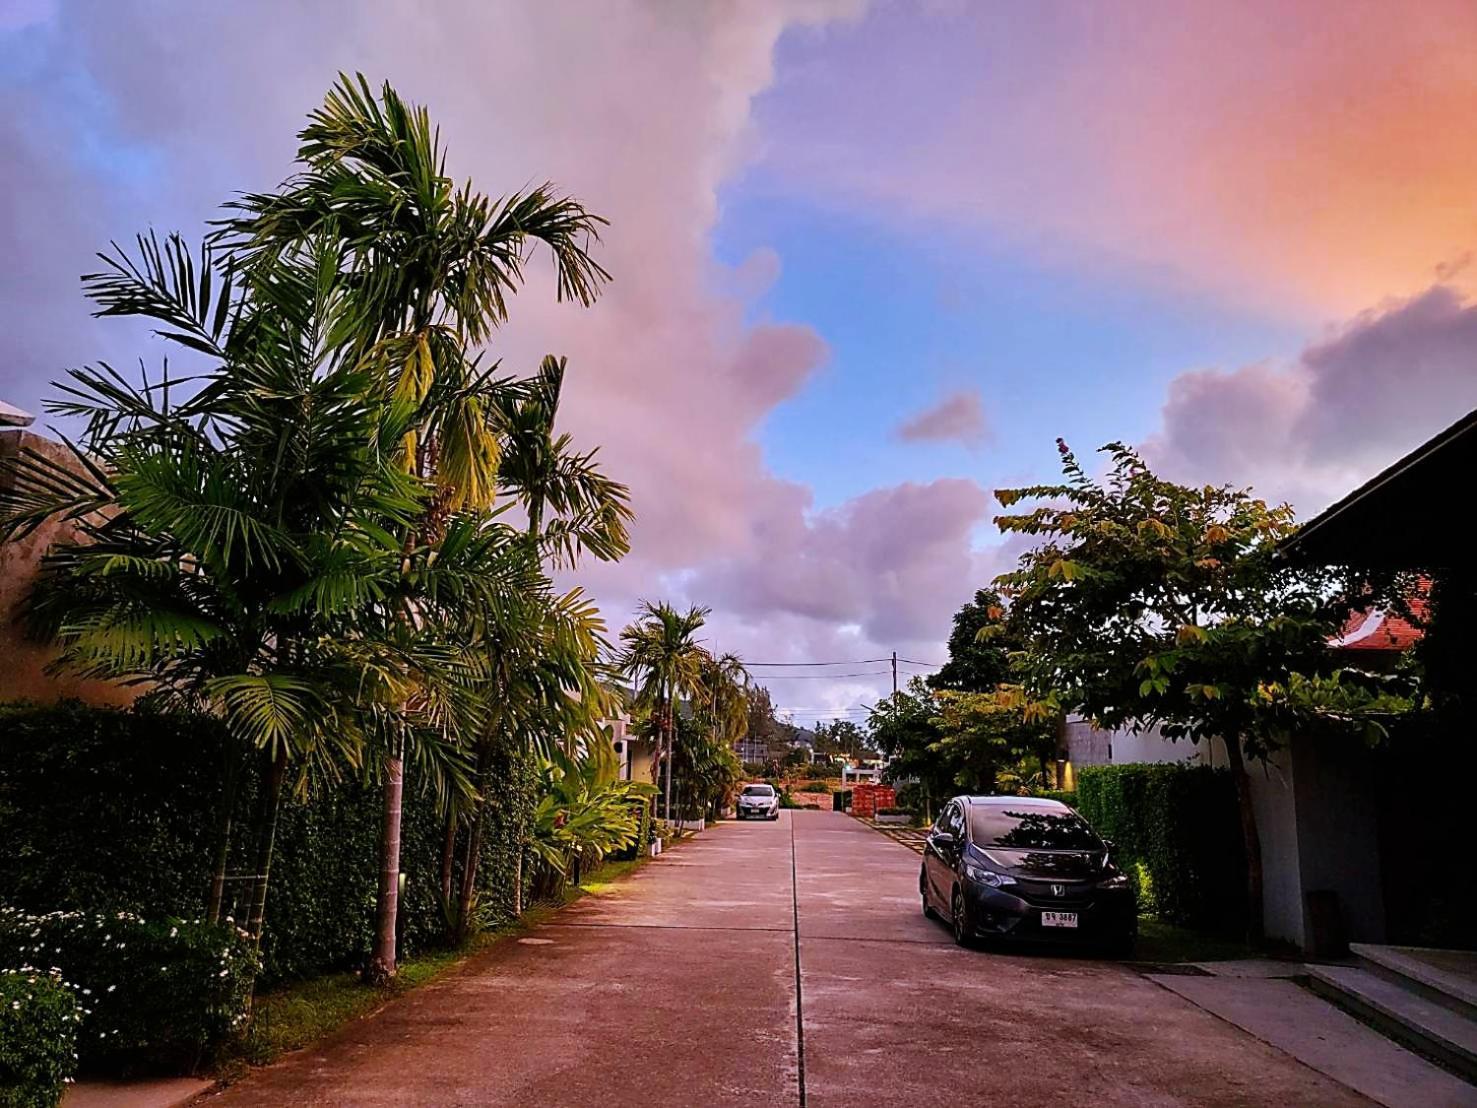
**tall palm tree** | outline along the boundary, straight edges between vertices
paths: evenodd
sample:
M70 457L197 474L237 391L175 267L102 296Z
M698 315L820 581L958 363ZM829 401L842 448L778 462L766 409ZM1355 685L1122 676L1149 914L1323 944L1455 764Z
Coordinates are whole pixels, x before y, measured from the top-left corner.
M274 193L245 195L235 206L239 214L224 222L219 233L245 268L276 267L283 258L295 258L316 238L327 235L340 245L354 278L342 326L327 337L382 377L389 402L405 424L398 448L405 468L437 489L421 517L399 531L406 548L436 544L450 512L489 508L496 494L501 451L494 411L502 383L469 352L508 317L508 295L522 287L524 267L534 244L546 246L555 263L558 295L589 305L609 276L588 253L604 221L548 185L496 201L448 177L439 136L424 107L407 104L386 82L376 95L363 76L342 76L303 130L297 158L303 169ZM398 912L398 822L402 804L404 748L397 740L384 749L385 833L371 979L385 979L396 972L395 919ZM414 624L422 600L406 591L400 618Z
M682 613L667 603L641 602L636 621L621 631L622 650L617 664L637 685L637 700L650 709L658 737L659 754L653 765L653 784L664 767L663 815L671 817L671 757L676 739L675 714L678 699L699 693L704 669L710 657L696 636L712 609L694 606Z

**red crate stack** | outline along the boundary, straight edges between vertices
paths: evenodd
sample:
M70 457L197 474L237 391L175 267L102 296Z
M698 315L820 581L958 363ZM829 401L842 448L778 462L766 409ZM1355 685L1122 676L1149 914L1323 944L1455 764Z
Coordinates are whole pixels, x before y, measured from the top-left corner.
M859 818L874 818L878 810L895 807L896 802L895 791L892 786L875 784L857 784L852 788L852 813Z

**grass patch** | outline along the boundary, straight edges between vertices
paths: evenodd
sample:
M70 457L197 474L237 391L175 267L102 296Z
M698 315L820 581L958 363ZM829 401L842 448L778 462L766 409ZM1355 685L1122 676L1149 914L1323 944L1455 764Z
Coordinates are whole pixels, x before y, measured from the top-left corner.
M603 894L649 859L606 862L584 878L578 886L567 886L557 902L532 905L518 922L480 933L460 948L426 952L401 962L396 979L384 987L367 986L356 972L339 972L295 982L256 997L252 1022L245 1037L217 1063L215 1076L226 1081L237 1079L252 1066L267 1065L286 1053L303 1048L352 1021L368 1015L392 999L438 979L470 959L511 936L520 935L548 920L563 906L583 896Z
M1243 935L1196 930L1171 924L1149 916L1140 916L1139 935L1134 957L1137 961L1172 963L1234 960L1267 956L1267 950L1249 945Z

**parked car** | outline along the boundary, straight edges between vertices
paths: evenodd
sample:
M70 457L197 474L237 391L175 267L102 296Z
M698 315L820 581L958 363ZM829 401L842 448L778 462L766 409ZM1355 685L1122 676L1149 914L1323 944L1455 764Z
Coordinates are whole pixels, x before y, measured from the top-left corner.
M778 792L772 785L764 783L746 785L738 796L736 810L738 819L754 818L779 819L780 799Z
M1100 838L1074 810L1059 801L1030 797L959 796L947 803L927 837L919 881L924 915L949 921L956 942L965 947L982 938L1092 944L1125 956L1131 953L1137 934L1137 905L1134 887L1112 862L1112 844Z

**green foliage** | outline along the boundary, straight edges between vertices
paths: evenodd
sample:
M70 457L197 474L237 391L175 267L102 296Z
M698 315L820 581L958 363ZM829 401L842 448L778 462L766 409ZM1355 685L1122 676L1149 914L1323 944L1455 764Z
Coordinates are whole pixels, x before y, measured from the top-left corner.
M1019 638L1009 628L1005 604L999 593L992 589L981 589L955 614L948 642L948 662L926 680L929 686L937 690L947 689L970 692L989 692L1012 679L1009 653L1020 648Z
M935 693L939 714L933 721L939 737L927 750L942 771L952 773L952 783L968 793L1012 792L1029 783L1029 774L1040 776L1046 760L1054 753L1058 738L1055 718L1034 714L1020 705L1012 694L1002 691L964 692L945 689Z
M206 1051L239 1030L245 1022L257 963L256 949L245 932L233 927L165 918L149 921L130 913L57 912L34 914L0 907L0 967L56 969L75 990L83 1014L76 1041L84 1070L190 1069Z
M714 733L712 724L706 716L678 717L678 741L674 749L673 782L678 812L686 819L717 818L723 810L733 805L738 789L743 782L742 767L730 741Z
M1230 772L1203 766L1129 764L1078 769L1077 808L1100 835L1115 842L1115 859L1138 885L1141 908L1175 924L1225 926L1243 918L1245 910L1245 865L1241 845L1235 784Z
M82 1014L72 988L64 983L60 974L29 968L21 969L0 969L0 1108L55 1108L75 1071L77 1028Z
M53 707L0 707L0 863L0 886L11 903L40 913L55 909L135 912L151 919L169 915L190 919L204 914L220 795L219 767L232 746L209 718L85 707L71 702ZM382 798L374 785L345 780L284 803L278 822L276 855L262 946L264 982L360 965L371 944ZM527 838L537 787L530 756L515 750L497 762L491 782L477 881L484 923L495 926L510 920L519 844ZM437 878L445 826L429 796L413 785L406 792L401 865L407 877L401 924L407 950L424 950L440 942L445 928ZM256 781L247 778L236 799L231 873L251 872L251 816L257 806ZM227 886L225 912L244 919L246 882L232 881Z
M1277 544L1294 530L1292 512L1226 486L1183 487L1154 475L1134 451L1116 442L1104 448L1112 464L1101 482L1089 476L1061 442L1063 484L997 491L1001 505L1040 501L1032 511L997 517L998 527L1034 541L1016 570L997 579L1011 604L1011 621L1026 637L1021 670L1030 693L1065 710L1081 711L1107 728L1156 722L1168 738L1232 738L1256 755L1276 746L1297 714L1296 703L1269 690L1288 687L1293 674L1324 674L1333 667L1326 639L1337 629L1348 604L1330 600L1334 579L1328 571L1293 567L1277 557Z
M572 863L586 856L594 862L635 843L640 832L641 819L637 812L638 803L656 794L654 785L620 779L617 758L610 741L602 736L573 757L555 747L543 765L540 797L535 808L530 849L548 870L562 879L569 874Z

